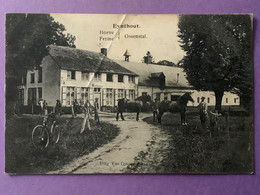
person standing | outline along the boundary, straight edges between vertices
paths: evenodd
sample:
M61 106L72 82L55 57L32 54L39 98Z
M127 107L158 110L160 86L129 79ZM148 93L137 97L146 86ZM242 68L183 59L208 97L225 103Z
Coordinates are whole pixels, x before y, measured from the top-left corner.
M95 98L94 106L95 120L95 121L99 123L99 107L98 98Z
M73 118L77 116L79 105L76 99L73 101L72 110L72 114Z
M43 109L44 115L48 115L47 105L48 107L48 105L46 100L43 100Z
M125 98L121 98L123 99L119 99L118 102L118 107L117 112L116 119L118 122L119 117L119 113L120 115L122 120L125 120L123 115L123 111L124 112L126 107L127 101Z
M61 108L62 106L60 100L56 100L55 113L60 116L61 116Z
M200 118L201 124L203 129L205 130L206 119L207 115L207 104L204 102L205 98L206 97L201 97L201 101L199 105L198 104Z
M90 121L89 121L91 113L91 109L90 111L91 106L89 102L89 101L88 99L83 107L85 116L83 120L81 128L80 133L83 133L85 129L86 124L88 126L86 127L90 130L91 130Z
M156 98L153 103L152 107L153 111L153 122L157 121L157 119L159 112L159 102L157 98Z
M40 99L38 103L40 107L41 111L40 109L40 115L43 115L44 114L43 103L43 99Z

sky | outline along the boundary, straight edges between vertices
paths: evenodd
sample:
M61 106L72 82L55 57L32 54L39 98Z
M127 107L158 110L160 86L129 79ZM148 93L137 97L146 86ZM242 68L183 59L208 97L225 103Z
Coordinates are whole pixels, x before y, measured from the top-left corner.
M176 63L181 60L184 54L179 45L179 38L177 37L178 29L178 15L117 15L113 14L109 15L85 14L51 14L55 21L63 24L66 29L66 33L70 33L76 37L75 45L79 49L83 49L91 51L100 52L101 47L108 48L108 58L119 60L124 60L124 53L127 49L131 55L129 61L140 62L147 51L150 51L156 63L160 60L168 60ZM127 28L117 28L117 25L128 25ZM130 37L134 35L145 38Z

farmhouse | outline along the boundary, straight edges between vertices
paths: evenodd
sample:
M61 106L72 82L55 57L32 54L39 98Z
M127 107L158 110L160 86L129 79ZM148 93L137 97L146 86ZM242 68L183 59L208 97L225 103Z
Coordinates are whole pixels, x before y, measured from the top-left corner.
M60 46L50 45L48 48L50 53L44 58L40 67L27 70L27 73L24 85L20 87L19 94L20 103L24 105L38 105L39 99L45 99L49 106L55 106L57 99L61 100L63 106L71 106L74 100L85 103L88 99L92 105L94 101L97 97L102 108L107 107L112 107L117 105L117 100L124 97L128 99L133 100L142 95L150 95L153 100L156 98L161 101L165 99L175 101L186 92L193 92L192 96L195 101L194 106L198 105L202 96L204 96L208 105L215 105L215 97L213 92L205 91L196 91L188 82L182 68L161 65L132 62L129 59L130 55L128 51L124 52L125 60L111 60L106 55L108 51L104 48L101 49L101 53L92 52L84 50ZM240 103L237 95L226 92L222 101L222 105L239 105ZM190 102L188 105L193 106Z
M128 60L114 60L119 64L124 67L133 72L138 73L139 77L138 86L138 96L145 95L150 95L153 100L156 98L161 101L165 99L171 101L175 101L182 95L187 92L193 92L192 96L194 100L194 106L198 105L201 100L202 95L206 98L205 100L208 105L213 106L215 105L215 96L213 92L207 91L197 91L187 82L186 75L182 68L162 65L141 63L137 62L132 62ZM222 105L226 106L235 105L240 105L239 98L236 94L225 92L222 101ZM193 106L193 105L190 101L187 106Z
M32 69L27 71L26 83L20 90L20 98L24 105L37 105L40 99L45 99L49 106L54 106L57 99L61 100L63 106L71 106L73 101L76 99L80 102L86 103L87 98L92 104L97 97L101 106L113 106L117 105L117 99L124 97L134 100L137 96L138 75L106 57L106 49L101 50L104 54L66 47L50 45L49 48L49 55L44 58L39 68Z

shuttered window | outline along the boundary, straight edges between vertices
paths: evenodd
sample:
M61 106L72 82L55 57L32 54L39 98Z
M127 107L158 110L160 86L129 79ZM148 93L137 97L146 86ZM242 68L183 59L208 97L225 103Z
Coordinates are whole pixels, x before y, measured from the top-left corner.
M135 98L135 90L129 90L129 98L130 100L134 100Z
M107 89L106 92L106 105L112 106L113 104L113 89Z

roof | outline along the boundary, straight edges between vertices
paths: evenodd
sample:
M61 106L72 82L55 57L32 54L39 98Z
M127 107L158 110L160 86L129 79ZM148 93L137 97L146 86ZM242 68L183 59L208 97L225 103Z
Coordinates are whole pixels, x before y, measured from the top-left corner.
M119 64L100 53L84 50L62 46L50 45L49 48L49 53L50 55L53 59L61 68L62 69L71 70L75 70L93 72L98 72L113 73L120 74L133 75L137 76L137 74L120 65Z
M138 85L149 86L154 86L159 85L158 82L153 79L153 78L157 76L158 77L163 73L165 76L165 87L186 88L192 88L192 87L188 82L186 78L186 75L182 68L169 66L161 65L150 64L135 62L128 62L121 60L115 60L117 63L133 72L138 73L139 77L139 80ZM179 78L177 83L177 74L179 74Z

